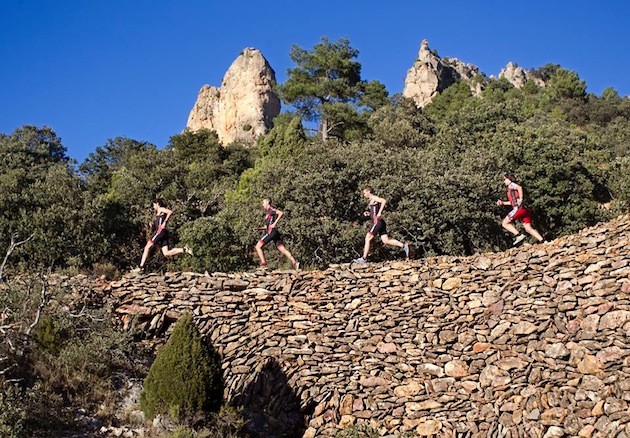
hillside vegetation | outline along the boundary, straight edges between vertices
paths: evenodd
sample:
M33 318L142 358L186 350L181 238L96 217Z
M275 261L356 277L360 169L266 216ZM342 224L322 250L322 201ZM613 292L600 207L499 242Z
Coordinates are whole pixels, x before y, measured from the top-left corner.
M259 236L252 228L261 223L261 198L268 195L286 213L279 225L291 250L305 267L319 267L357 257L365 231L361 188L368 183L389 202L385 213L391 236L411 243L416 255L464 255L507 248L510 241L499 225L507 210L495 206L496 199L504 197L502 172L512 171L524 184L526 200L534 211L535 225L548 240L628 211L630 199L630 100L607 88L600 97L589 93L577 74L554 64L539 68L537 74L548 82L544 89L530 82L518 90L504 80L484 79L485 92L473 97L466 82L453 85L422 110L398 95L389 98L382 83L361 79L357 53L346 40L331 42L325 38L310 51L294 47L291 55L296 65L280 88L281 97L296 109L276 117L273 129L256 144L220 144L215 133L207 131L176 133L162 150L140 139L114 138L95 150L80 166L69 158L61 139L48 127L23 126L0 137L0 246L7 248L12 236L19 240L34 236L11 256L6 272L41 268L115 274L138 264L151 219L151 199L159 195L175 213L169 224L177 239L195 248L197 256L167 260L160 255L150 259L149 270L182 269L221 271L247 270L253 266L252 248ZM395 257L390 251L376 246L374 260ZM270 260L278 267L282 258ZM307 126L318 126L314 135Z

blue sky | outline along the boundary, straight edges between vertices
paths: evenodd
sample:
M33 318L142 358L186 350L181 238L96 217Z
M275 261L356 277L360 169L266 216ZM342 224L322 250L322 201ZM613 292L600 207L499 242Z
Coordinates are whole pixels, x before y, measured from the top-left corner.
M528 69L554 62L578 73L588 86L588 91L598 94L610 85L622 95L630 95L630 2L623 0L585 1L459 1L441 2L386 0L253 1L171 0L0 0L0 133L6 134L23 125L51 126L61 138L71 157L80 161L110 138L124 136L165 146L171 136L182 131L201 85L219 85L226 70L244 47L258 47L276 71L278 82L283 82L292 63L288 55L293 43L309 49L325 36L334 40L347 36L352 46L358 49L363 79L383 81L391 95L402 91L405 74L416 58L421 40L426 37L439 54L477 65L486 74L495 75L511 60Z

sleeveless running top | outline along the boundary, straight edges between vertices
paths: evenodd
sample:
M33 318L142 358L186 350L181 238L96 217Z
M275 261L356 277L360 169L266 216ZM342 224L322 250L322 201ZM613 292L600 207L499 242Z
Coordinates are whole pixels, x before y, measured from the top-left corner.
M160 214L156 214L154 220L154 228L156 232L164 224L166 217L166 213L158 213Z
M370 204L368 205L369 213L370 213L370 217L372 220L372 222L377 222L378 220L377 216L381 206L381 204L377 202L378 203Z
M276 220L278 215L276 210L272 208L270 208L266 210L264 218L265 224L267 228L267 232L268 234L271 230L270 225L274 223Z
M512 207L516 207L520 198L519 197L518 189L516 184L512 182L508 185L507 196L510 203Z

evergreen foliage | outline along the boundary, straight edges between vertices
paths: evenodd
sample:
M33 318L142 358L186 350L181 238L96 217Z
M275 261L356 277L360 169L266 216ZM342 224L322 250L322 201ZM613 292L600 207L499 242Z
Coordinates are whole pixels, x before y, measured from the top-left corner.
M139 401L142 409L150 419L159 414L169 414L177 421L185 420L205 411L216 411L221 407L222 391L221 368L217 354L203 342L190 314L184 314L175 325L172 333L166 344L159 350L155 359L144 382L143 388Z
M269 196L286 213L278 226L288 245L305 268L352 259L360 252L365 231L360 187L369 183L389 202L384 214L392 237L412 243L417 257L426 254L464 254L506 248L510 242L499 224L506 211L495 206L496 199L503 197L502 172L513 171L524 185L526 201L533 209L535 225L548 240L627 211L630 206L630 100L609 87L599 96L590 93L577 74L552 63L533 71L548 84L543 88L530 81L520 90L503 79L484 79L485 91L474 97L464 81L448 88L421 110L410 100L396 95L390 100L382 83L362 80L357 50L345 39L334 41L324 38L309 51L295 46L290 55L296 64L280 88L283 98L297 109L275 118L273 129L254 145L234 144L222 145L213 131L177 133L161 151L150 143L118 137L97 148L76 171L60 140L50 128L25 126L0 139L0 245L7 247L12 235L22 238L35 235L10 262L7 272L39 267L77 271L109 266L123 270L138 264L152 222L151 199L159 195L175 213L168 224L175 241L193 247L197 256L166 259L159 253L150 259L147 269L242 270L253 266L252 250L260 234L252 229L261 224L261 198ZM307 135L309 122L326 125L327 138ZM374 244L374 260L395 256L390 251ZM283 258L274 259L275 251L269 251L272 265Z
M292 47L290 55L296 66L287 72L287 81L279 87L282 99L287 103L296 107L305 120L317 122L319 135L325 142L329 137L350 140L365 132L367 115L361 114L365 110L373 110L387 103L387 90L379 81L361 81L361 65L356 59L359 53L357 49L351 47L347 37L333 42L324 36L321 42L315 45L310 52L296 45Z

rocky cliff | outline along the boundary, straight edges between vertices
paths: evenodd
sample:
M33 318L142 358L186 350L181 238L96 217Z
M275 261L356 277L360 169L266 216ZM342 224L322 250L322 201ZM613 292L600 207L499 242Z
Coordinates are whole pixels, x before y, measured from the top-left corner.
M272 126L272 121L280 112L280 100L274 89L276 82L274 71L259 50L252 48L246 48L239 55L227 71L219 88L208 85L204 85L199 92L197 100L190 113L186 127L193 131L208 129L216 131L222 144L226 144L239 140L250 142L260 135L265 134Z
M481 92L480 83L471 80L479 75L478 67L464 63L455 58L441 58L430 50L427 40L423 40L421 44L417 59L407 73L402 96L413 99L418 107L423 107L427 104L437 95L450 86L460 81L469 82L472 91L476 94Z
M479 71L478 67L471 64L464 63L456 58L441 58L435 53L430 50L427 40L423 40L416 60L407 73L403 91L403 96L414 100L418 107L423 107L432 101L434 97L453 84L463 81L467 82L474 96L479 96L483 90L487 80L486 75ZM536 75L530 70L525 70L514 63L510 62L499 73L499 78L505 78L517 88L522 88L528 80L532 80L538 87L546 87L545 81Z
M504 69L501 70L499 74L499 78L504 78L508 80L514 87L518 88L522 88L528 80L532 80L537 86L541 87L545 87L546 85L545 81L532 73L531 71L523 69L516 64L511 62L509 62Z
M264 436L332 436L346 425L366 423L378 428L382 435L408 431L418 436L521 437L595 437L630 436L630 216L625 216L543 245L526 246L501 253L467 257L441 257L403 263L332 266L324 271L212 274L175 273L126 277L105 287L116 300L118 314L150 335L162 333L183 311L192 311L198 324L222 356L227 399L242 406Z

